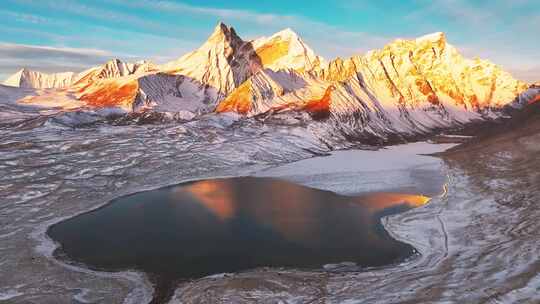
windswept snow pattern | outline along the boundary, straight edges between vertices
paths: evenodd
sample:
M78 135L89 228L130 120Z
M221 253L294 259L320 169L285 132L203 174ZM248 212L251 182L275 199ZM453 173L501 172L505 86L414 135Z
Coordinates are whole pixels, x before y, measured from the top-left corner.
M328 152L328 148L321 145L319 141L301 128L291 133L288 127L264 128L238 124L239 116L230 114L201 116L198 120L184 123L115 126L95 122L116 111L57 112L39 115L40 108L16 105L10 123L0 123L0 189L3 199L0 211L2 222L0 226L0 272L1 282L0 297L13 302L50 301L55 303L72 302L78 298L89 302L124 303L147 303L151 297L152 288L144 276L130 272L113 274L87 270L79 265L67 265L50 258L56 245L45 234L47 227L66 218L96 208L121 195L191 180L222 176L245 175L260 169Z

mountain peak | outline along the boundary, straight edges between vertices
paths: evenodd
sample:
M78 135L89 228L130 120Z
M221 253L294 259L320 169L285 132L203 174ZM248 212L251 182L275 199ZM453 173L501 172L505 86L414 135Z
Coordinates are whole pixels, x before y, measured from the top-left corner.
M62 88L66 87L71 84L75 75L73 72L47 73L43 73L38 71L34 71L26 67L24 67L16 72L16 73L8 77L2 84L5 85L17 87L32 88L42 89L57 88Z
M119 58L113 58L109 60L105 63L106 67L108 65L119 65L123 63Z
M222 22L218 22L213 32L209 38L208 41L214 43L222 41L237 41L242 40L237 34L233 27L229 26L228 26Z
M290 28L286 28L276 33L269 37L262 37L253 41L252 43L264 67L274 70L285 69L290 68L299 71L306 71L311 70L321 65L324 59L316 55L310 47Z
M292 38L297 39L299 38L298 34L295 32L290 28L286 28L272 35L272 37L282 37L290 39Z
M434 32L436 33L427 34L422 36L415 39L416 43L430 42L433 43L446 43L446 36L444 32Z
M166 64L161 68L169 73L185 75L201 83L211 87L221 94L228 94L260 68L260 62L253 60L254 56L254 51L251 45L238 36L233 27L228 26L222 22L218 22L212 33L206 42L196 50L189 53L174 61Z
M213 34L223 34L230 31L230 27L225 24L221 21L217 23L214 29Z
M19 69L16 73L12 75L12 77L16 75L19 75L17 76L15 77L23 77L21 76L27 74L31 73L36 72L38 71L34 71L26 67L22 67L24 68Z

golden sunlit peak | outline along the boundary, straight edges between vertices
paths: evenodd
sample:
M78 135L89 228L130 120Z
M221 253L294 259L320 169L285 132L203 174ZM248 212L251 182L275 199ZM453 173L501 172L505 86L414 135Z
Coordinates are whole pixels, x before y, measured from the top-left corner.
M446 42L446 36L444 32L434 32L436 33L427 34L423 36L416 38L416 42L418 43L427 42L427 41L432 42Z

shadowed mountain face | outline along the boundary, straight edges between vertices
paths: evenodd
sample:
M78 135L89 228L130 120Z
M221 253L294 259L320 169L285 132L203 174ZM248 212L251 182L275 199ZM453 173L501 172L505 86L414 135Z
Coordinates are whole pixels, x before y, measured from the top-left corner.
M56 255L63 255L94 268L108 270L139 269L148 273L157 280L158 295L167 285L172 286L175 280L196 278L216 273L233 272L265 266L275 267L318 268L330 263L353 262L362 267L378 266L396 262L414 253L413 247L390 238L380 222L380 218L425 204L428 200L426 196L394 193L379 193L357 197L343 196L330 192L309 188L281 180L266 178L243 177L228 179L204 180L118 198L104 207L57 224L50 228L49 235L63 245Z

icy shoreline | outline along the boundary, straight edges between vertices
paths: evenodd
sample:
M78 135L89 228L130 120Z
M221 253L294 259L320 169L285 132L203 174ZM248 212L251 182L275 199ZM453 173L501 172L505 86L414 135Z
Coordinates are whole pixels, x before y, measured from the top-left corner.
M324 172L311 172L313 156L330 152L317 139L301 129L232 127L225 117L199 123L159 126L98 127L85 129L72 129L51 124L31 129L9 129L1 135L0 168L5 174L0 177L0 189L5 196L0 212L0 298L9 303L39 302L72 303L74 299L80 302L99 303L141 302L152 292L145 277L134 273L109 275L69 268L49 257L56 246L44 235L48 225L68 217L97 208L118 196L184 182L190 178L203 179L217 176L274 175L312 186L343 193L377 191L370 182L358 187L363 180L395 186L396 190L415 191L426 172L437 167L403 168L394 172L369 170L360 173L347 170ZM540 248L540 243L533 233L540 228L535 221L539 213L532 203L538 199L532 180L536 180L538 140L525 141L502 148L495 145L492 151L481 153L482 149L475 150L465 158L454 160L444 156L444 169L450 180L446 195L434 198L425 206L385 219L384 224L393 237L413 245L422 254L401 264L360 273L264 269L200 279L180 285L171 301L186 303L223 301L236 303L259 302L299 302L356 303L413 301L420 302L476 302L494 300L537 300L538 260L534 255ZM519 204L500 206L505 201L528 203L523 206ZM400 146L395 146L377 152L385 153ZM521 151L512 150L514 146L521 147ZM397 183L387 182L396 177ZM441 159L428 157L440 163ZM507 193L504 188L515 189Z
M396 266L355 273L326 273L279 270L261 270L243 273L217 279L203 279L180 285L170 303L205 303L215 301L227 303L273 303L277 302L294 303L525 303L535 303L539 301L540 263L537 253L540 248L540 240L536 232L540 229L538 202L540 198L537 190L540 146L539 124L534 128L523 128L517 132L497 134L491 139L479 140L442 154L448 179L446 191L426 205L385 219L384 224L393 237L411 244L422 253L418 257Z
M22 259L17 269L23 276L3 281L1 294L10 295L10 301L20 302L26 299L49 297L59 302L69 302L71 298L84 302L93 302L100 298L106 298L113 302L136 303L147 302L151 299L153 288L144 274L132 271L109 273L90 270L54 259L52 255L57 246L46 234L47 227L62 220L100 207L116 197L135 192L153 189L182 182L219 176L223 177L243 175L257 175L257 172L272 172L281 163L296 164L290 162L314 156L302 149L290 147L291 151L287 159L276 160L276 156L282 156L283 150L275 147L275 152L267 149L266 153L274 153L262 158L259 153L261 141L255 141L256 153L245 156L256 161L246 166L246 159L238 159L238 166L212 167L191 174L179 173L164 167L160 172L172 172L172 176L166 179L161 176L150 179L142 174L142 178L136 178L131 186L126 186L121 175L116 178L120 182L112 182L116 190L99 194L88 193L83 195L75 191L76 196L70 198L81 202L87 200L85 204L65 205L70 199L58 194L64 192L61 186L41 195L37 192L35 197L19 197L14 194L12 198L27 199L21 203L41 215L28 218L28 224L22 226L10 225L16 228L4 234L6 238L15 240L16 245L10 248L18 250L16 256L9 257L9 251L3 260L4 264L0 264L3 274L11 271L5 269L5 262ZM39 280L29 283L36 286L29 288L26 275L36 272L46 272L35 265L41 265L54 272L48 275L54 281L47 283L59 286L67 285L64 292L57 288L53 294L44 289L43 282ZM96 179L98 175L84 176L92 168L96 171L96 165L90 161L91 168L73 168L83 173L69 173L70 177L59 185L74 181L85 187L89 178ZM83 143L66 141L60 143L63 151L68 151L78 145L87 145L93 141L87 137ZM44 208L43 205L48 205L56 196L63 206L62 211ZM206 152L205 156L198 162L207 163L209 158L217 155ZM110 166L105 163L100 172L110 172ZM78 272L80 279L66 281L66 277L72 277ZM221 142L213 148L219 150L225 144ZM115 136L114 141L122 142L126 140ZM137 164L127 158L126 162L133 166ZM22 242L24 234L31 242ZM83 152L82 157L87 160L87 152ZM9 224L1 232L10 229ZM273 147L274 139L268 145ZM126 167L116 165L121 170ZM82 174L83 178L73 178ZM334 153L347 153L345 150ZM67 189L67 194L74 191ZM318 149L313 145L312 150ZM80 153L76 147L76 154ZM137 158L142 155L135 154ZM103 289L98 292L96 288ZM49 140L46 145L51 145Z
M317 270L278 269L266 268L219 276L212 276L181 285L169 303L182 303L207 302L218 299L225 302L242 303L252 300L267 302L281 301L295 303L330 299L316 293L307 296L304 281L311 281L313 285L321 285L330 278L349 277L352 281L357 279L353 276L376 272L391 272L397 268L413 268L423 263L424 256L430 253L433 248L425 243L426 235L422 226L418 227L410 226L396 220L397 217L420 212L429 205L436 204L446 198L448 185L446 181L441 186L439 195L433 197L427 205L413 209L403 214L383 218L383 224L390 235L400 241L413 245L419 253L398 265L389 265L385 267L358 271L358 267L351 265L344 265L335 269ZM433 185L421 187L415 184L415 178L404 174L418 167L424 168L429 176L436 179L437 171L445 178L447 169L439 158L417 154L441 152L456 145L450 144L413 143L389 147L382 151L363 151L347 150L334 152L330 156L321 158L315 157L260 171L255 176L278 177L316 188L328 190L344 194L350 194L395 189L410 189L417 191L427 188L433 188ZM390 174L390 178L396 185L392 188L387 188L373 187L372 183L366 181L340 185L328 181L339 173L344 174L349 180L352 176L346 173L354 173L355 177L363 176L365 180L380 180L380 169L387 174L391 172L393 167L398 174ZM327 166L341 159L346 159L355 156L358 163L346 163L341 166ZM408 157L407 161L395 161L388 164L388 160L397 156ZM250 290L245 290L241 282L248 282ZM297 286L297 289L285 292L279 289L294 289L287 286ZM277 290L272 290L268 285L275 286ZM372 162L379 157L379 162ZM320 178L313 179L313 175ZM320 183L325 179L327 183ZM319 289L311 285L314 290ZM321 165L315 168L314 164Z
M45 235L47 227L63 219L98 208L118 196L184 182L191 178L201 179L219 176L246 175L261 168L301 159L328 151L320 148L320 143L307 137L260 130L242 129L231 135L230 122L212 118L212 121L182 125L113 127L107 126L84 129L73 129L61 126L50 125L29 129L3 129L0 147L0 169L5 173L0 178L0 189L5 196L0 209L0 235L2 242L0 249L0 299L15 303L32 301L62 303L72 303L75 298L78 302L137 303L149 300L153 290L145 275L135 272L106 273L93 271L60 262L51 257L57 245Z

